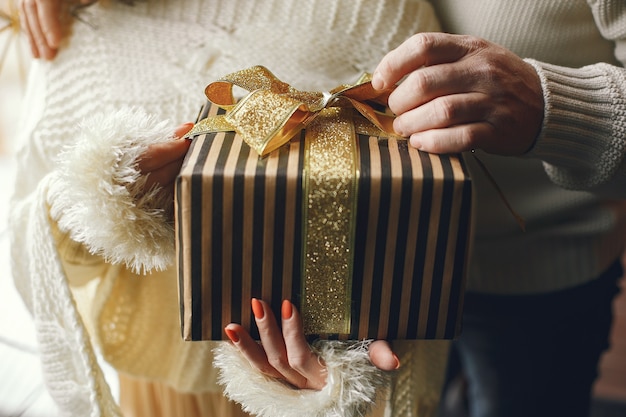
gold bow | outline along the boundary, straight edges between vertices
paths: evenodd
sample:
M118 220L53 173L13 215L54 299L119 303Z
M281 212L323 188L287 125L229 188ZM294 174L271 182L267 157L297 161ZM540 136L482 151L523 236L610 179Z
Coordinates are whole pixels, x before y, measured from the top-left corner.
M371 85L371 74L364 74L354 85L341 85L327 92L316 92L300 91L281 81L264 66L255 66L228 75L208 85L205 90L206 97L213 103L226 110L226 114L209 117L198 122L186 136L191 137L209 132L234 131L241 135L242 139L261 156L263 156L285 144L301 130L307 126L325 109L335 107L356 109L363 118L354 118L356 133L383 136L394 136L393 125L394 116L377 110L373 107L378 105L384 108L391 90L377 91ZM241 87L250 93L237 102L233 95L233 86Z

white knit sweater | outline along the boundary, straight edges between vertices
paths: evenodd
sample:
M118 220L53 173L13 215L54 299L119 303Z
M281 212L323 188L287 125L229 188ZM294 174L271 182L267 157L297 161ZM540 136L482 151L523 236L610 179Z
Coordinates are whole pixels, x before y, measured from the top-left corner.
M52 63L35 62L27 94L16 185L11 210L12 247L15 283L34 316L47 386L64 416L112 416L120 414L94 356L93 345L119 372L166 383L182 392L219 392L212 350L219 343L182 341L180 334L176 274L172 267L174 240L172 226L149 198L136 199L133 190L140 179L133 164L150 143L168 140L177 124L194 120L205 99L204 86L225 74L257 64L270 68L276 75L300 89L327 90L345 82L355 81L366 69L371 71L387 51L418 30L439 30L429 4L417 0L377 1L298 2L291 0L253 1L149 0L130 7L114 1L106 8L95 5L82 16L90 24L74 23L72 38ZM359 377L346 377L332 371L331 384L320 393L310 393L308 415L352 415L368 408L380 376L367 361L367 351L360 351L361 368L349 364L355 355L328 357L326 362L348 365ZM422 405L435 409L438 377L421 390ZM288 415L288 409L306 415L291 392L284 399L292 398L293 407L267 404L267 395L263 395L263 407ZM445 347L440 351L438 369L444 368ZM239 388L231 394L245 394L253 390ZM251 411L264 412L250 403L244 405ZM144 277L133 272L146 270L153 271ZM432 367L432 356L421 361ZM418 404L404 401L409 410ZM369 368L372 378L361 377Z

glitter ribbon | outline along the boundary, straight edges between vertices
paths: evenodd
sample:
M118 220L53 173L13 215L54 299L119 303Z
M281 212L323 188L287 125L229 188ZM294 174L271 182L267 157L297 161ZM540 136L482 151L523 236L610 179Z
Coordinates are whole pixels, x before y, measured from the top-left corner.
M314 122L309 125L305 133L305 169L303 181L303 227L304 231L302 297L301 308L305 333L332 334L345 335L350 334L351 314L352 272L357 204L357 183L359 174L356 161L357 151L352 114L346 109L334 107L322 110Z
M364 117L355 118L357 133L386 136L394 136L393 123L394 116L375 110L375 106L385 106L390 90L379 91L371 87L371 74L364 74L355 84L341 85L327 92L300 91L279 80L266 67L254 66L228 75L208 85L205 90L206 97L213 103L226 110L226 114L209 117L198 122L186 136L190 137L211 132L234 131L241 135L242 139L262 157L286 143L316 118L324 108L354 108ZM236 86L248 91L247 95L237 102L232 89Z
M281 81L264 67L256 66L226 76L206 87L205 94L210 101L225 110L225 114L209 117L198 122L186 136L191 137L206 133L235 130L261 157L285 144L306 127L304 142L305 156L303 183L303 214L302 297L300 306L304 322L305 332L326 335L346 335L350 333L351 311L352 263L356 217L357 185L358 179L356 133L388 137L393 135L393 116L376 110L375 106L385 105L390 91L377 91L371 86L369 74L365 74L354 85L341 85L328 92L314 92L300 91ZM248 90L248 94L238 101L233 96L234 86Z

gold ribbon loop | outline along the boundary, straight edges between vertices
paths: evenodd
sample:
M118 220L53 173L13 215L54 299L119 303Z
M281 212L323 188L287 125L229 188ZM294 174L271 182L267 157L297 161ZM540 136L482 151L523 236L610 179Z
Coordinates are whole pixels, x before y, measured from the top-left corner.
M381 136L394 136L393 125L393 116L376 110L371 104L385 105L390 91L377 91L370 85L371 75L365 74L353 85L341 85L328 92L318 92L300 91L281 81L264 66L256 66L227 75L206 87L205 94L211 102L227 111L224 115L212 116L197 123L186 137L192 137L199 134L220 131L234 131L240 134L243 140L259 154L263 156L283 145L314 120L323 109L332 107L353 108L365 119L354 123L361 129L358 133L373 134ZM233 91L234 86L242 88L250 93L238 101L234 98Z

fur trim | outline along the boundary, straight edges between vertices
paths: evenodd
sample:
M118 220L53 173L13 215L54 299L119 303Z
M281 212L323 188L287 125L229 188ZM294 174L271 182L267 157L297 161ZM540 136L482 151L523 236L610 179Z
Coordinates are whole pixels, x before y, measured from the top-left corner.
M141 176L136 166L138 157L145 152L150 144L166 142L173 139L174 128L137 108L123 108L112 114L97 114L82 123L77 143L62 153L57 177L52 183L48 196L51 216L57 221L60 229L76 241L85 244L91 253L103 256L107 262L115 264L123 263L136 273L145 273L154 269L161 270L172 264L175 258L174 224L169 213L159 207L169 207L173 198L172 194L160 193L160 187L154 187L141 195L147 177Z
M376 398L378 388L385 386L388 382L388 378L384 372L372 365L369 359L368 348L370 342L356 342L319 341L315 347L317 352L325 363L328 371L327 385L321 391L309 390L298 390L280 381L263 374L253 367L231 343L220 343L214 351L215 355L214 364L219 370L219 382L228 398L242 405L245 412L262 417L354 417L366 415L373 405Z

